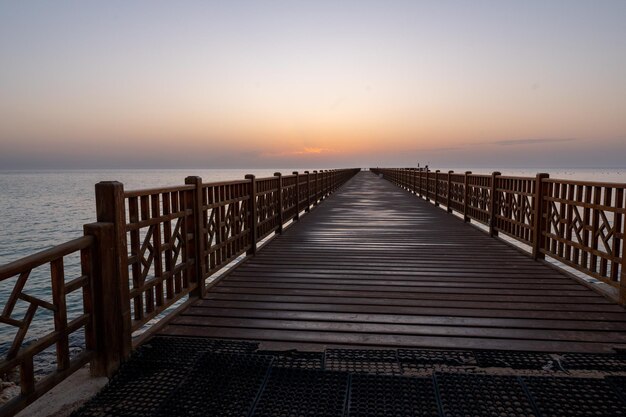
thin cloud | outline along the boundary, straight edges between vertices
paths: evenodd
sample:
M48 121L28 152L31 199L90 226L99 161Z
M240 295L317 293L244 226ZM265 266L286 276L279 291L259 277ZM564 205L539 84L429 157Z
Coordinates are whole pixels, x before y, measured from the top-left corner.
M298 150L279 152L274 153L270 152L265 152L260 154L261 157L277 157L296 156L319 155L334 152L331 148L311 147L305 147L304 149Z
M482 144L493 144L505 146L517 145L536 144L552 143L569 142L577 140L573 138L545 138L543 139L526 139L506 140L502 140L490 142L485 142Z

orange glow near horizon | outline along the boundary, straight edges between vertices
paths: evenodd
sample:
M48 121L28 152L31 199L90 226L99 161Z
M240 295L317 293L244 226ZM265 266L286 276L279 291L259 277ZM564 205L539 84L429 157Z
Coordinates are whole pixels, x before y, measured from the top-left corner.
M84 166L235 166L313 163L323 165L364 165L380 161L402 165L427 158L449 164L470 160L489 165L488 151L503 163L551 163L550 152L561 149L561 164L614 164L626 160L626 83L622 74L626 73L626 3L615 1L596 7L585 2L566 1L545 5L499 5L479 1L470 6L459 2L399 2L393 11L377 2L362 2L274 5L264 7L203 3L179 7L168 4L150 4L150 14L140 5L128 7L123 14L106 5L76 5L71 14L62 4L35 8L22 4L0 4L0 51L5 58L0 69L0 164L11 167L71 166L79 159ZM524 158L511 155L511 150L532 155ZM598 151L590 161L588 152Z

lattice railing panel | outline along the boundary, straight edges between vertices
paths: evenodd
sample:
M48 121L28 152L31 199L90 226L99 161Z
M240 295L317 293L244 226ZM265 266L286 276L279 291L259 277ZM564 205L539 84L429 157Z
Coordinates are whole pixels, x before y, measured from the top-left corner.
M494 229L529 245L533 245L534 235L533 230L535 218L535 190L536 180L532 178L498 176L496 179L496 203L495 222Z
M543 198L545 208L543 217L546 225L542 238L542 251L564 263L612 285L618 285L621 270L624 240L624 218L626 207L624 187L613 184L607 184L546 179L547 190Z
M204 272L205 279L243 253L251 247L251 238L249 226L250 204L250 191L251 185L250 180L203 184L201 195L202 200L201 229L203 241L202 243Z
M193 226L193 209L195 188L191 186L179 187L126 193L127 222L126 227L129 252L127 260L130 280L130 296L132 300L133 329L138 329L149 320L195 288L197 284L194 271L194 253L188 249L188 242L194 238L195 232Z

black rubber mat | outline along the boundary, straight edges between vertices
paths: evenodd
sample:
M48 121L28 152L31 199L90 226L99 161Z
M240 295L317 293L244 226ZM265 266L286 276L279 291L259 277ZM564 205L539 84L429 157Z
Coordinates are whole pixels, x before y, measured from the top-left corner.
M614 388L614 389L620 396L622 400L626 405L626 376L609 376L604 379Z
M272 365L274 367L279 367L301 369L322 370L324 367L324 352L303 352L295 350L279 351L260 350L256 352L261 355L270 356L274 358Z
M382 417L386 416L409 417L439 417L437 402L432 378L412 378L400 376L389 376L361 374L355 374L351 376L351 380L347 415L351 417Z
M411 363L428 365L431 364L438 364L455 366L464 365L476 365L476 361L473 352L467 351L432 350L419 349L398 349L398 358L401 363Z
M175 390L182 384L189 372L188 368L180 367L175 363L169 364L132 361L125 364L112 380L91 400L71 415L77 417L111 417L152 416L160 409Z
M347 373L339 372L299 369L272 368L270 375L252 415L260 417L291 416L314 416L339 417L343 416L348 390L349 377Z
M246 354L208 353L197 362L193 373L178 388L171 396L160 411L159 416L247 416L251 410L266 378L272 361L272 357Z
M509 351L476 351L474 353L478 366L486 368L490 367L503 368L522 369L552 371L562 370L559 362L552 358L549 354L537 352Z
M481 417L486 416L527 417L537 417L538 415L531 401L517 377L511 376L497 376L453 374L436 374L435 378L441 407L442 415L446 417L461 417L472 416Z
M551 355L527 352L480 351L329 349L325 352L275 351L259 351L257 343L197 338L155 337L137 350L100 393L74 413L73 417L182 416L353 416L455 416L557 417L626 416L626 372L621 372L624 355L574 354ZM567 371L545 377L545 371L556 369L554 363L567 365ZM401 371L418 370L415 374L399 375Z
M327 349L325 355L325 369L327 370L357 373L383 374L400 375L402 372L398 360L396 350L371 350L349 349Z
M134 352L133 359L145 361L162 361L168 363L174 362L183 365L187 364L191 365L207 352L220 353L251 353L257 350L258 344L249 342L202 338L174 337L154 337Z
M563 355L563 359L562 362L565 369L570 370L595 370L611 372L626 372L626 355L610 354L583 354L569 353Z
M626 405L610 385L603 379L580 378L544 377L524 377L523 380L536 405L543 416L548 417L583 417L594 416L611 417L626 416Z

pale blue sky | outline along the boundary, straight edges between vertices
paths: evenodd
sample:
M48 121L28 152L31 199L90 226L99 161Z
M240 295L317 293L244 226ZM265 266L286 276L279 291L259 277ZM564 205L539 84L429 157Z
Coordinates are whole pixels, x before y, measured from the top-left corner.
M270 166L406 165L421 161L450 166L625 166L626 157L626 1L287 1L169 2L2 1L0 9L0 168L228 167Z

